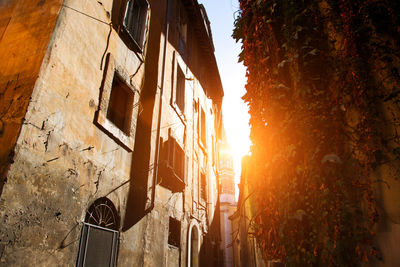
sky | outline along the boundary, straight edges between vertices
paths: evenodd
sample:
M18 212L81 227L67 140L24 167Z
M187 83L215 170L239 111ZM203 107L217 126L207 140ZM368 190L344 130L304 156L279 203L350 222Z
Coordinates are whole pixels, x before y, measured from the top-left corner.
M238 63L238 56L241 50L241 44L236 42L231 36L233 31L234 17L239 8L238 0L198 0L199 3L204 5L211 24L211 28L215 49L215 53L220 74L224 90L223 111L224 122L228 141L232 147L235 173L235 181L237 185L240 179L241 157L248 154L250 144L249 135L249 127L248 122L249 118L247 106L241 98L245 92L245 85L246 81L245 74L245 67L240 63Z

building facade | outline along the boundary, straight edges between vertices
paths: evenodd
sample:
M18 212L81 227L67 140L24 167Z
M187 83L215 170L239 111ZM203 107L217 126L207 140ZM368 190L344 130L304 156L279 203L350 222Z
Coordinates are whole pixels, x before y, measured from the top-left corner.
M252 220L255 213L254 195L252 193L253 188L249 187L248 179L250 179L249 174L249 156L242 157L242 167L241 178L239 186L239 196L237 204L237 211L229 218L232 222L232 230L233 240L232 244L233 248L233 266L242 267L246 266L251 267L262 267L266 266L271 267L279 267L283 265L278 262L272 261L265 262L262 250L260 248L257 244L254 232L254 226Z
M231 148L227 143L225 137L224 140L220 147L220 206L221 228L221 249L223 252L224 266L228 267L230 266L234 266L233 263L232 230L231 222L229 218L236 210L235 187L235 175L233 167L233 162Z
M110 0L96 1L60 0L40 1L15 0L0 4L1 67L0 132L1 218L0 265L15 266L195 266L203 265L218 266L220 262L219 248L220 232L218 185L218 141L221 137L222 121L221 108L223 91L215 59L210 25L204 8L194 0Z

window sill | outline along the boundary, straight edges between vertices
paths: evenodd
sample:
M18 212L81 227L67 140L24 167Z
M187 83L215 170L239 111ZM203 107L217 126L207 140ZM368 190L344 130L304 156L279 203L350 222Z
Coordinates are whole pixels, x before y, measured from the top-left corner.
M168 248L171 249L180 250L180 247L176 246L177 245L168 244Z
M139 45L132 36L125 28L125 26L121 26L120 29L119 34L121 38L121 39L128 48L129 49L135 53L142 62L144 62L144 48L141 48Z
M110 121L108 120L103 112L99 111L96 117L96 121L97 125L101 128L119 144L123 146L124 148L130 152L134 151L133 150L134 144L134 137L130 136L127 135Z

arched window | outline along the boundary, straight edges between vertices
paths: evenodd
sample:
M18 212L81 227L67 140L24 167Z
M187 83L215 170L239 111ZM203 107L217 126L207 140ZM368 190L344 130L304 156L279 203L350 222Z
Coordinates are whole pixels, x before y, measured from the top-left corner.
M188 240L189 238L188 247L188 266L191 267L198 267L199 265L199 260L200 240L200 233L199 229L198 224L193 221L189 227L189 233Z
M199 266L199 258L198 243L199 241L197 228L196 226L192 229L191 234L191 261L190 265L191 267L195 267Z
M77 266L88 266L105 267L116 266L117 257L120 220L117 210L111 201L107 198L103 197L96 200L89 208L86 214L82 229L79 251L78 255Z

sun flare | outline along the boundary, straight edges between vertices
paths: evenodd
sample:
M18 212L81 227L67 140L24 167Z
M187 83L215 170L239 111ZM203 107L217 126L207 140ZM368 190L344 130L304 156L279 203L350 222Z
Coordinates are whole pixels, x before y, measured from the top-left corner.
M251 142L249 138L250 130L248 123L249 119L249 115L247 111L247 107L244 103L240 98L226 97L223 104L224 122L227 139L231 147L231 151L233 159L234 168L235 172L235 183L238 184L240 180L241 162L242 157L249 153Z

